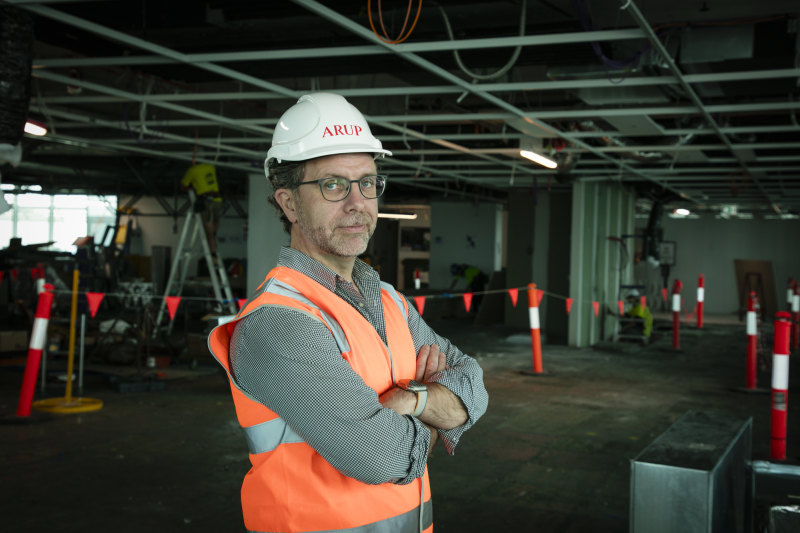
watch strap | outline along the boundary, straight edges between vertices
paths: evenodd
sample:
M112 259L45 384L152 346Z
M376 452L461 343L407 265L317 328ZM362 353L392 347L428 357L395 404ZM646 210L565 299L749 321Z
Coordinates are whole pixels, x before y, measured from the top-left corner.
M428 389L423 390L415 391L417 398L415 409L411 416L417 417L422 414L426 406L428 398Z

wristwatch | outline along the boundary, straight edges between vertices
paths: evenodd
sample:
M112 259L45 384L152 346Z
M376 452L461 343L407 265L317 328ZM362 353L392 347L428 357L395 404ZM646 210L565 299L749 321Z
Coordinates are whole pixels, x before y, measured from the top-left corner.
M416 405L412 416L417 417L422 414L426 406L428 397L428 390L426 384L414 380L406 379L397 381L397 386L401 389L416 393L417 398Z

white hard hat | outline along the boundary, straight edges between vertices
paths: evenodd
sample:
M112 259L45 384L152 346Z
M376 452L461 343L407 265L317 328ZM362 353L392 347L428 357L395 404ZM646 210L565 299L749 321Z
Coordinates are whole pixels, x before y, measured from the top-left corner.
M296 104L289 108L280 118L274 132L272 143L265 161L265 172L269 177L269 165L273 160L279 163L283 161L302 161L328 155L367 152L377 156L391 155L390 151L383 149L380 141L373 136L367 123L362 114L342 96L332 93L318 92L301 96Z
M638 290L636 289L632 289L628 292L627 297L628 298L636 298L640 297L640 294Z

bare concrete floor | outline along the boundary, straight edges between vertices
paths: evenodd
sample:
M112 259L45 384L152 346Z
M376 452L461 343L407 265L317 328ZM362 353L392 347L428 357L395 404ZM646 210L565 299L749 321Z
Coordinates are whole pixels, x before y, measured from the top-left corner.
M628 344L597 349L544 345L545 376L531 377L519 372L531 368L530 342L501 328L478 328L452 321L436 324L439 330L481 361L490 398L489 411L476 427L466 434L452 458L439 447L430 461L436 532L532 531L545 533L628 532L630 461L688 409L753 418L753 457L769 459L770 395L738 392L745 382L745 337L743 325L708 324L702 331L685 326L679 352L672 351L669 332L646 347ZM3 532L215 532L243 530L239 504L239 484L249 465L244 440L236 422L226 379L211 364L210 356L200 354L201 367L188 373L182 366L159 392L119 393L107 383L107 375L89 373L83 395L104 400L102 411L72 415L35 414L25 424L14 418L23 368L13 365L0 366L0 517ZM788 461L796 465L800 452L800 397L793 395L800 378L800 364L792 361L789 403ZM63 386L54 384L46 389L49 396L63 395ZM769 388L770 374L760 371L758 385Z

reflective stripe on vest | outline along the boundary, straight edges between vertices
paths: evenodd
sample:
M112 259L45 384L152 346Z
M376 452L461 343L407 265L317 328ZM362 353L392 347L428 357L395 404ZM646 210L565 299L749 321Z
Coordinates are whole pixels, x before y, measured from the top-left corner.
M407 310L400 296L397 292L393 286L385 282L380 282L381 289L385 290L391 297L400 310L407 322L408 316Z
M272 451L281 444L298 443L305 442L303 438L287 425L283 419L279 417L250 427L243 428L248 445L249 451L252 454L266 453Z
M376 522L357 527L351 528L332 530L316 531L313 533L419 533L420 519L419 508L416 508L401 515L392 517ZM429 499L422 507L422 531L429 528L433 525L432 514L432 500ZM275 533L273 532L261 532L249 531L249 533Z
M341 353L346 353L350 351L350 346L341 327L338 322L303 295L297 289L286 283L275 278L269 278L262 286L264 287L262 291L294 299L319 311L332 333Z

